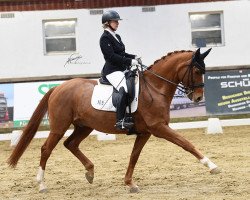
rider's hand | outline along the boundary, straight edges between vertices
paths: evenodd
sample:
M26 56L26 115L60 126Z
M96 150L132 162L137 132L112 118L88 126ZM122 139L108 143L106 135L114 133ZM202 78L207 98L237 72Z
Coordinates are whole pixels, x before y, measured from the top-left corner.
M139 65L139 63L136 59L132 59L131 62L131 66L135 66Z
M135 58L138 62L140 64L142 64L141 56L136 55Z

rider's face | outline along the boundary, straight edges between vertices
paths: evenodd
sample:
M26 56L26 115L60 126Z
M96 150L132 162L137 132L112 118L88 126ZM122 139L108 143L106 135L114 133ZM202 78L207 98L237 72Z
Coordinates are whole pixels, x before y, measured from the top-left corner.
M118 29L119 23L118 21L111 20L110 22L110 26L116 31Z

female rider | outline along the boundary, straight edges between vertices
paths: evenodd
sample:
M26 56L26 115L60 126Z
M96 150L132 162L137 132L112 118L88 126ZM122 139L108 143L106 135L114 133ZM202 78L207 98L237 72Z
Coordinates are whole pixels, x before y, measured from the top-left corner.
M132 66L138 65L137 56L135 55L129 54L125 52L125 46L122 41L120 36L115 33L119 25L119 20L121 20L120 15L115 11L111 10L105 12L102 17L102 22L104 31L100 39L100 47L103 54L105 60L105 64L102 70L102 79L105 81L110 83L118 92L119 96L118 101L116 106L117 112L116 110L117 116L117 121L115 125L118 129L129 129L133 127L133 123L126 119L125 114L126 114L127 94L128 90L127 89L126 80L124 72Z

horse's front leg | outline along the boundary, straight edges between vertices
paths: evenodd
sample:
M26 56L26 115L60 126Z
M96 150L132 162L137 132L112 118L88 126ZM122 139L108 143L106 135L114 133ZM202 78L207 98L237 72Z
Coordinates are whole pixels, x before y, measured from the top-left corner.
M144 133L142 134L137 136L135 141L133 149L131 154L129 163L125 177L125 179L124 180L126 185L129 186L130 190L131 193L135 193L139 192L139 188L138 187L133 181L132 177L134 170L136 164L142 149L150 137L151 135L150 133L146 133L145 135Z
M152 127L152 134L157 137L166 139L167 140L181 147L185 150L189 152L195 156L202 164L209 168L211 174L217 174L221 172L221 171L210 159L206 157L190 142L175 131L168 126L163 124L157 124L157 126Z

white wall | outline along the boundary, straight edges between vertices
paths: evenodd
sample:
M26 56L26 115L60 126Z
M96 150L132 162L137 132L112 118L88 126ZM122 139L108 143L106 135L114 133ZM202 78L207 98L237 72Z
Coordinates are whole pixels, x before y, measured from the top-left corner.
M99 46L99 38L102 33L101 20L101 15L89 15L89 10L85 9L67 10L24 12L15 12L15 18L5 19L0 17L0 72L0 82L22 78L57 76L69 76L100 73L104 62ZM133 7L115 8L124 20L120 22L120 26L118 32L126 45L127 52L141 55L144 63L149 66L157 59L171 51L178 50L194 50L191 44L191 30L189 18L189 12L223 11L224 20L225 46L219 47L214 47L206 61L208 67L250 65L250 1L228 1L226 2L219 2L179 4L156 6L156 12L141 12L141 7ZM73 65L63 66L69 55L44 55L42 20L51 19L64 19L67 18L77 18L77 28L76 32L77 40L77 52L83 56L84 61L91 63L89 64ZM206 51L205 47L202 51Z

